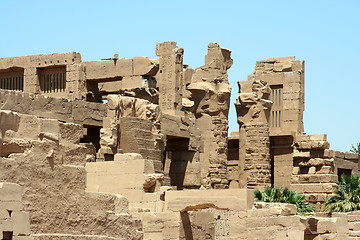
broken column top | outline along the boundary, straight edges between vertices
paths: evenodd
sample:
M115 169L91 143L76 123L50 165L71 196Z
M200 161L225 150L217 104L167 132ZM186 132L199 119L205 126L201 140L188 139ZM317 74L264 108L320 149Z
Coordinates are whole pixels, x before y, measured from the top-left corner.
M224 61L226 65L226 69L228 69L232 66L233 60L231 57L231 50L225 48L221 48L219 44L212 42L214 43L209 43L208 48L208 52L206 56L205 57L205 64L209 64L213 61L217 59Z
M177 43L178 42L172 41L166 41L168 42L157 43L156 46L156 55L158 56L171 54L173 49L174 49L178 48Z

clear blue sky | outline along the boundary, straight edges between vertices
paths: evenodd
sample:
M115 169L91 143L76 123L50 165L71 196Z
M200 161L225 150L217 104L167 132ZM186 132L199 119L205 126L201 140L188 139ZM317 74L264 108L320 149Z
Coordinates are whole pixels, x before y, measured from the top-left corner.
M121 57L148 56L155 58L155 47L157 42L173 40L185 49L184 62L194 68L203 65L208 43L217 42L223 47L231 49L234 63L229 72L229 80L233 88L230 115L230 131L237 131L236 115L233 105L237 91L237 81L246 80L248 74L252 74L255 62L269 57L292 56L305 61L305 110L304 114L305 132L309 134L327 133L332 149L346 151L350 149L351 145L360 142L360 106L359 102L360 80L359 74L360 66L360 1L275 1L210 1L168 1L74 1L0 0L0 27L1 31L0 44L0 58L26 55L76 51L82 54L83 61L98 60L102 58L112 57L115 52Z

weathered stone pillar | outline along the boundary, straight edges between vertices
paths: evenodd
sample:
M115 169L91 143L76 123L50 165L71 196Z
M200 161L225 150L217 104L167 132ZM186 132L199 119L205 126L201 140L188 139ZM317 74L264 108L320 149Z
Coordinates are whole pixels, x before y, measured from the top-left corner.
M204 143L203 151L200 154L200 158L202 186L206 188L223 188L228 184L227 175L227 145L228 123L228 116L231 88L228 82L227 71L232 65L232 60L230 56L231 51L220 47L218 43L210 43L208 47L208 53L205 58L205 65L195 69L190 84L186 87L191 93L190 102L192 102L195 116L197 119L197 126L201 132L201 137Z
M157 82L159 89L159 105L162 112L174 115L181 109L182 105L183 79L183 57L184 49L176 47L176 42L170 41L171 42L157 43L156 50L156 55L160 57L159 60L159 70L156 76Z
M253 80L249 81L238 82L239 88L239 92L235 104L239 126L239 187L243 188L244 187L252 188L257 187L263 187L271 183L270 143L269 138L269 115L272 102L268 100L270 93L270 89L267 83L261 80Z

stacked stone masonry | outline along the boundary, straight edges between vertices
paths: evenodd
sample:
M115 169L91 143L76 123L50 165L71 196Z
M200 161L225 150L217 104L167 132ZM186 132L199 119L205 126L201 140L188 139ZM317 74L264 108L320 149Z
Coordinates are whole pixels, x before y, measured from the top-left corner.
M227 71L232 65L231 51L215 43L209 43L204 65L193 69L183 63L184 50L173 41L156 44L157 60L149 57L119 58L116 53L113 58L98 61L82 62L80 53L61 53L0 59L0 235L3 239L34 240L159 239L235 239L356 239L360 237L359 213L335 214L330 218L321 213L311 216L296 216L296 205L254 202L253 189L263 189L267 186L287 187L304 193L308 201L321 210L325 201L336 187L335 181L343 174L359 173L359 155L331 150L325 134L307 135L304 131L302 116L304 109L304 62L293 57L271 58L256 63L254 73L245 81L238 82L239 89L235 104L239 131L228 134L228 118L231 88Z

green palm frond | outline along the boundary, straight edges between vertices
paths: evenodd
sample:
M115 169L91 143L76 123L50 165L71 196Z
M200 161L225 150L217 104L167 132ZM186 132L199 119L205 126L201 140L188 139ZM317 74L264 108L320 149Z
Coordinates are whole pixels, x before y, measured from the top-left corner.
M360 210L360 175L354 175L348 176L346 175L342 175L341 180L336 182L339 188L333 191L333 196L329 197L325 203L324 211L326 211L330 213L335 212L348 212L353 211Z
M267 202L275 202L288 203L295 204L297 207L299 213L304 213L313 212L315 211L315 207L305 201L305 195L302 194L295 191L290 190L287 188L283 188L285 189L280 188L266 187L263 193L259 190L255 190L254 193L255 197L260 201Z
M351 152L355 153L360 154L360 142L356 144L355 143L355 147L353 144L351 150L350 148L350 152Z

